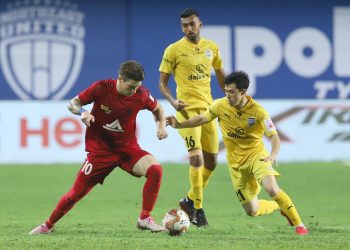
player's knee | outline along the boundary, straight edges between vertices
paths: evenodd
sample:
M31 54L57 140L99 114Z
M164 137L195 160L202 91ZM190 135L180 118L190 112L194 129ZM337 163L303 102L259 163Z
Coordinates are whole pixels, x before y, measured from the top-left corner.
M278 187L272 186L271 187L265 188L267 193L269 194L269 196L273 198L274 197L280 192L280 188L277 186Z
M243 206L244 209L246 214L249 216L253 217L257 216L258 211L258 207L254 206L250 204L247 204Z
M245 211L247 215L252 217L256 217L257 215L258 210L256 209L250 209Z
M190 156L190 165L195 167L199 167L203 165L204 161L203 163L203 159L202 155L194 155Z
M162 177L162 173L163 173L161 165L157 164L153 164L155 165L150 166L147 171L146 176L148 178L153 178L151 179L155 182L161 182Z

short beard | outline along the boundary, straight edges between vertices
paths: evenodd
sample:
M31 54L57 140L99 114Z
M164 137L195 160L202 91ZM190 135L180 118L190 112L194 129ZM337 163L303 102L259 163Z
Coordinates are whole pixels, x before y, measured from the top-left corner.
M195 43L199 40L199 35L192 36L188 35L186 37L191 41Z

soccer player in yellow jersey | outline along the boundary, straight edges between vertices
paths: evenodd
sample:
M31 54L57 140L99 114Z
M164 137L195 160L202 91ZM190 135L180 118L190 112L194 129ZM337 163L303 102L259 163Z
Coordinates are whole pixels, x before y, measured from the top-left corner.
M224 75L223 64L218 47L213 41L200 37L200 31L202 23L197 12L192 9L185 9L180 16L182 29L184 37L166 48L159 68L160 74L159 87L162 94L171 104L177 111L176 116L178 120L183 121L196 115L204 113L212 102L211 89L211 70L213 67L222 90L224 86ZM202 205L203 197L203 189L207 184L210 177L217 164L218 142L217 130L215 120L202 126L194 128L181 129L179 132L184 141L188 151L190 167L189 176L191 188L187 196L179 201L179 205L189 216L192 223L199 227L204 226L208 224ZM168 82L171 74L173 74L176 84L176 99L172 94L168 86Z
M300 235L308 234L308 231L303 224L293 203L289 196L279 188L275 177L280 174L274 170L273 165L275 165L280 146L280 139L273 123L265 109L250 97L245 94L249 86L249 77L244 71L236 71L225 77L225 91L226 97L217 100L212 103L206 112L185 121L180 121L172 116L166 118L168 124L175 128L186 128L200 126L211 121L216 118L218 119L226 149L228 165L234 189L246 213L251 216L257 216L272 213L273 211L280 210L282 215L286 217L290 225L295 227L296 233ZM261 188L261 184L273 200L271 201L257 199ZM265 147L262 139L264 134L269 137L271 144L271 152L269 153Z

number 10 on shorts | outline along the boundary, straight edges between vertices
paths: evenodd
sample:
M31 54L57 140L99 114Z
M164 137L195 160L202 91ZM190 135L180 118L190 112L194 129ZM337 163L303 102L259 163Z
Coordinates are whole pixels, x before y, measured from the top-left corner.
M81 172L85 174L85 175L89 175L91 173L93 166L90 162L86 161L84 165L81 170Z

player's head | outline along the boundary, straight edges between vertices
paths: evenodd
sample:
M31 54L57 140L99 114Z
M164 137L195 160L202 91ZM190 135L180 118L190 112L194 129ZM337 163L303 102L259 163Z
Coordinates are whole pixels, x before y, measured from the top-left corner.
M188 39L192 42L196 43L199 41L200 35L200 29L202 25L198 12L195 10L190 8L186 8L180 15L181 24L182 30L187 39Z
M247 73L243 71L235 71L226 76L224 80L225 86L224 88L226 96L227 97L230 104L234 106L238 105L244 97L249 86L250 80L249 82L249 77Z
M139 87L140 87L145 77L145 73L143 68L141 64L136 61L130 60L131 61L126 61L122 63L119 69L119 73L118 80L117 89L119 93L126 96L130 96L134 94L138 88Z

